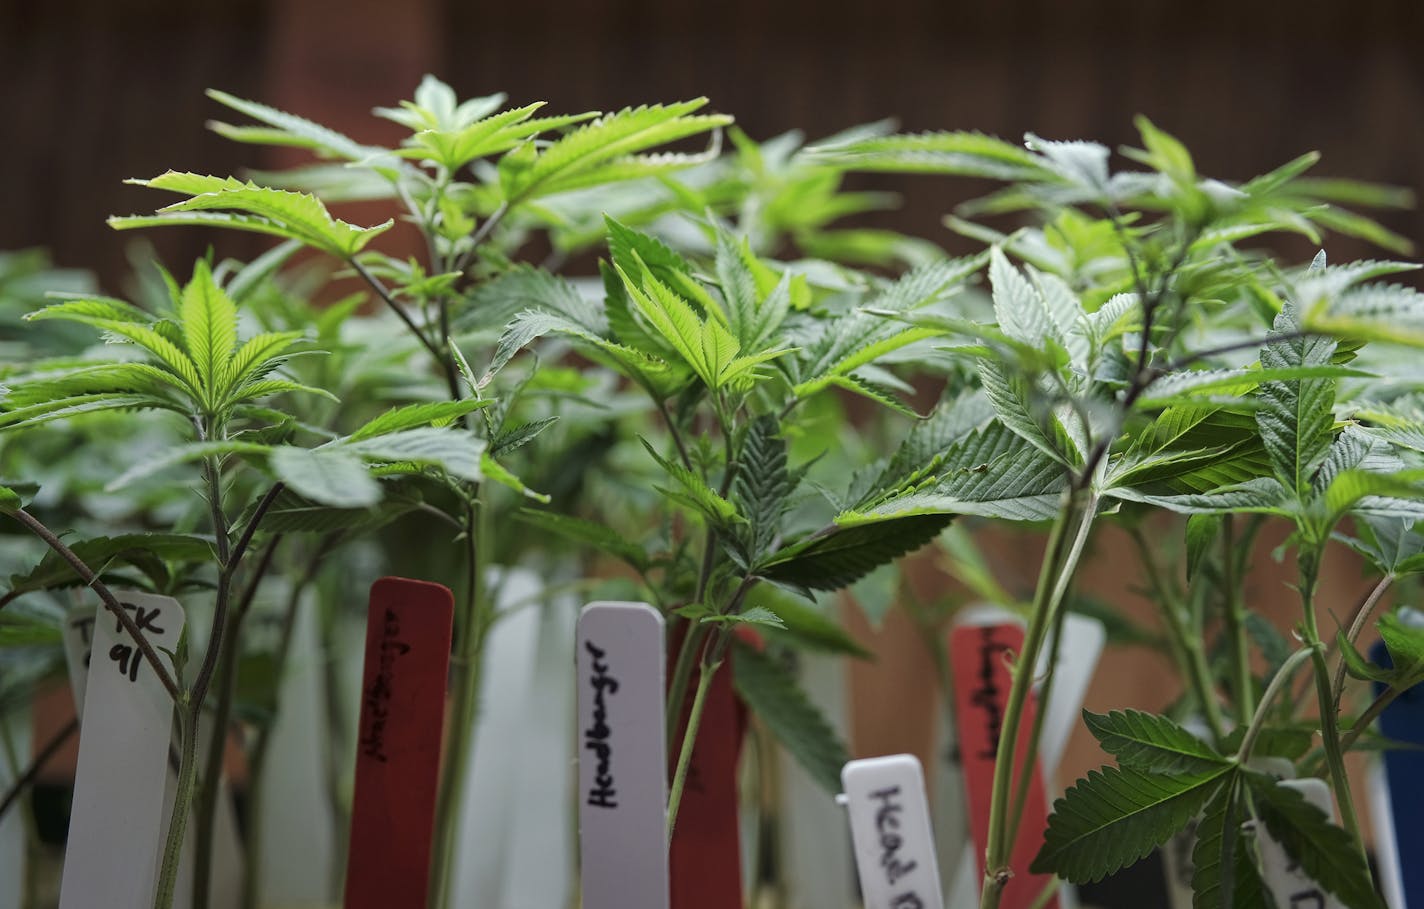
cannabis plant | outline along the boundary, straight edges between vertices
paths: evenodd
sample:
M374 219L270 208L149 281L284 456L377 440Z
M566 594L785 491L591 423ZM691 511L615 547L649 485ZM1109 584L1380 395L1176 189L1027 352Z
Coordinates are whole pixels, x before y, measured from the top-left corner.
M1414 680L1420 635L1389 619L1382 626L1398 669L1369 668L1352 648L1379 596L1372 596L1340 641L1339 670L1332 672L1315 602L1323 550L1342 526L1355 525L1356 543L1388 578L1399 575L1409 528L1423 515L1414 465L1412 387L1395 357L1364 358L1364 342L1416 344L1421 298L1411 287L1366 282L1413 267L1384 261L1327 266L1323 252L1308 269L1289 269L1241 244L1269 232L1299 233L1315 243L1325 228L1401 249L1408 243L1339 204L1397 202L1399 195L1347 181L1316 181L1302 176L1318 157L1309 154L1237 186L1200 177L1183 145L1145 120L1138 120L1144 147L1122 153L1147 169L1112 172L1104 145L1028 138L1024 148L967 132L883 137L821 150L828 161L849 169L951 173L1005 180L1009 186L964 207L960 214L1035 213L1039 224L1007 235L955 218L951 227L995 244L988 273L995 316L990 324L937 315L891 314L949 339L949 354L978 362L976 391L990 406L977 433L941 457L949 472L874 506L876 517L945 511L1051 523L1047 548L1002 726L983 883L983 906L996 906L1015 869L1008 866L1032 764L1014 770L1019 736L1036 752L1039 725L1021 728L1036 654L1057 631L1085 542L1102 519L1137 523L1151 507L1184 514L1188 578L1153 582L1167 637L1189 687L1192 724L1134 711L1087 716L1089 728L1119 763L1078 782L1056 805L1032 870L1091 882L1141 858L1199 817L1193 886L1198 906L1267 905L1243 823L1254 818L1308 874L1350 906L1376 906L1342 758L1381 708L1373 705L1340 729L1343 670L1388 680L1383 704ZM1274 667L1264 691L1252 673L1241 577L1259 514L1289 520L1298 568L1300 649ZM1340 827L1280 779L1324 768L1343 819ZM1319 716L1312 720L1276 700L1304 664L1313 678ZM1208 631L1219 627L1227 657L1222 678L1207 658ZM1319 749L1306 753L1295 736L1270 733L1319 726ZM1140 547L1150 574L1156 571L1154 546ZM1054 660L1042 688L1051 689Z

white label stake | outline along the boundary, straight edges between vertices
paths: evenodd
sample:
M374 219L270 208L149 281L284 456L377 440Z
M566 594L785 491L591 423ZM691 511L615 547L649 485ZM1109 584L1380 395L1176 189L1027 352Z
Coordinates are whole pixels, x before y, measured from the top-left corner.
M942 909L941 886L922 769L917 758L904 754L848 762L843 769L842 778L856 859L866 909Z
M666 909L669 899L666 826L667 808L664 675L665 671L664 623L660 614L647 604L602 602L586 605L578 619L577 652L580 838L583 909Z
M70 830L62 879L60 909L90 909L99 905L116 909L142 909L152 905L173 717L173 703L163 686L116 618L101 606L93 627L92 652L86 690ZM120 594L120 600L155 651L175 650L185 623L182 607L172 598L136 593Z

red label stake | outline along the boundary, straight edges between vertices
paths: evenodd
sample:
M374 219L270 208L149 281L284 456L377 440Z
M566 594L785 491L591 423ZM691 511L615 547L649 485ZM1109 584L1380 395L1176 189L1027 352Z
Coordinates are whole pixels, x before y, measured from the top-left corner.
M1030 672L1034 655L1023 655L1024 630L1015 623L958 625L950 634L950 653L954 682L955 713L971 829L981 881L984 873L994 767L1012 678L1005 658L1011 653L1019 663L1027 659ZM1039 848L1048 821L1043 780L1037 764L1024 768L1029 735L1021 731L1017 738L1014 785L1025 771L1031 775L1022 818L1009 862L1014 873L1003 892L1002 909L1028 909L1052 879L1048 875L1030 875L1028 869ZM1019 730L1026 730L1033 725L1037 705L1031 694L1023 711ZM1047 904L1048 909L1057 909L1059 904L1056 895Z
M739 909L742 905L737 770L746 724L746 708L734 695L731 677L733 656L729 652L709 688L670 847L671 909ZM700 668L693 671L675 741L680 744L691 700L700 676ZM678 750L674 747L668 758L675 765ZM671 663L679 648L670 651Z
M345 909L422 909L426 904L453 615L453 599L449 589L437 584L399 578L382 578L373 585L370 597L352 819L344 902Z

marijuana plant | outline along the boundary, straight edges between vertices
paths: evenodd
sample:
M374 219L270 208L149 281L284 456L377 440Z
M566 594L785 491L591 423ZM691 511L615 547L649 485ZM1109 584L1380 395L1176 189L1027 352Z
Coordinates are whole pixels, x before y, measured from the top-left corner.
M1145 505L1195 515L1186 525L1186 548L1194 567L1222 545L1217 571L1193 571L1185 598L1157 585L1168 636L1208 732L1204 740L1168 718L1127 711L1088 717L1089 727L1120 764L1077 783L1056 806L1033 869L1076 881L1095 880L1144 856L1206 810L1197 833L1195 888L1198 905L1266 905L1241 825L1254 817L1318 883L1352 906L1379 906L1370 881L1341 756L1371 717L1362 717L1344 737L1337 728L1340 683L1333 683L1315 611L1321 553L1342 519L1400 534L1422 516L1412 449L1398 438L1411 419L1397 414L1386 432L1364 400L1372 389L1389 400L1408 391L1407 383L1356 383L1377 374L1348 366L1366 340L1412 343L1422 301L1410 287L1361 283L1412 266L1369 262L1292 271L1240 248L1242 241L1273 231L1297 232L1318 243L1318 228L1334 229L1399 249L1408 243L1336 204L1398 201L1372 186L1302 177L1317 157L1309 154L1239 186L1201 178L1183 145L1145 120L1138 120L1144 148L1123 151L1147 170L1110 173L1108 148L1089 142L1052 142L1030 135L1024 149L968 132L875 138L821 151L841 168L966 174L1009 181L1009 187L964 207L971 214L1035 211L1043 224L1006 235L954 218L952 228L996 243L990 270L994 323L912 314L896 317L951 337L953 354L978 360L978 390L991 409L973 444L984 446L977 471L947 475L876 506L876 516L947 511L1053 523L1004 722L993 789L982 905L999 905L1031 766L1015 772L1014 759L1035 655L1061 626L1065 600L1087 539L1098 520L1137 518ZM1302 611L1297 633L1305 645L1278 667L1260 698L1250 666L1233 514L1282 516L1294 523ZM1323 758L1345 826L1336 827L1296 791L1279 784L1282 769L1252 762L1264 753L1296 760L1286 776L1318 765L1263 735L1275 697L1306 661L1316 682ZM1223 714L1216 678L1204 658L1205 623L1219 615L1225 630L1234 731ZM1392 624L1405 666L1412 641ZM1038 725L1027 730L1030 756L1036 752ZM1028 263L1016 269L1005 251Z

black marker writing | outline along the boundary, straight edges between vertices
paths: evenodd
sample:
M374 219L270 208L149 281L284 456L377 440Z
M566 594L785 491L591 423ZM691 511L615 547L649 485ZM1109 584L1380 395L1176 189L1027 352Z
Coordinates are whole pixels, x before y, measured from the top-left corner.
M393 692L393 672L396 658L408 654L411 648L399 639L400 629L398 615L388 608L385 613L380 644L378 650L378 669L364 695L364 706L363 717L370 721L360 740L362 753L383 763L387 762L384 733L389 710L389 702Z
M981 630L982 640L980 647L980 685L972 692L971 703L984 711L987 745L977 756L986 759L996 758L1002 731L1002 708L999 701L1001 690L995 682L995 660L1001 659L1001 654L1009 648L993 639L994 626L984 626Z
M918 863L914 859L907 860L900 854L906 839L900 834L901 818L904 808L899 798L901 791L900 786L891 786L870 792L870 798L879 802L875 815L875 823L881 850L880 863L885 872L887 883L893 886L916 869ZM918 894L912 890L895 895L890 902L891 909L923 909L924 904Z
M597 763L594 779L594 786L587 794L587 804L594 807L617 808L616 790L611 769L611 729L607 723L607 697L617 693L619 682L609 674L605 651L586 640L585 647L591 658L593 674L589 680L594 692L592 724L584 732L585 739L584 747L594 753Z

